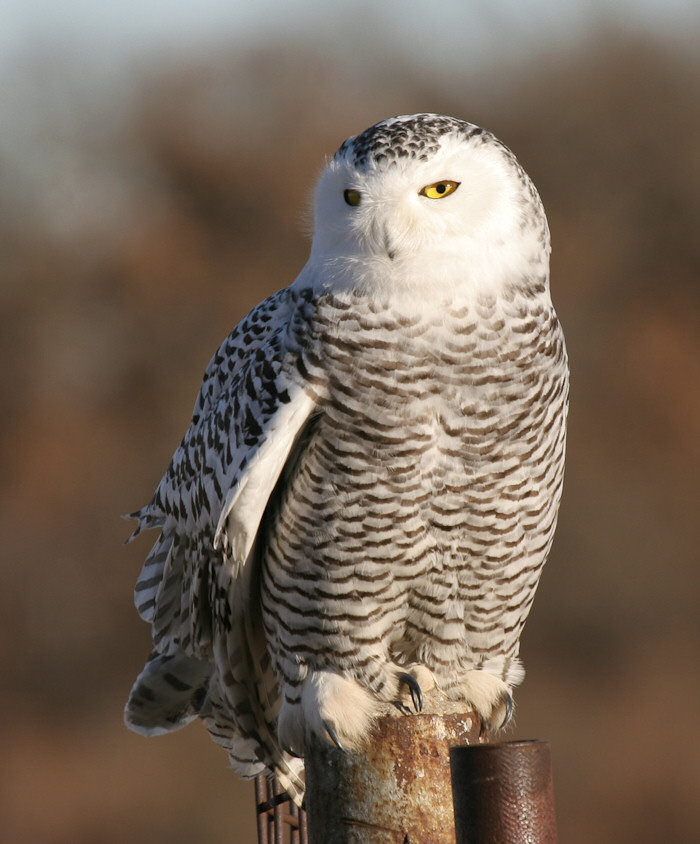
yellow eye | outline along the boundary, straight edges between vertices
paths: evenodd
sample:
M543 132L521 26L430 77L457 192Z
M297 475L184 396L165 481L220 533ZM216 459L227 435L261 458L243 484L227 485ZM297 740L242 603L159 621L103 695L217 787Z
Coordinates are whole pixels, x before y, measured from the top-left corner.
M454 192L459 186L461 183L449 180L442 180L426 186L421 189L419 193L421 195L431 199L438 199L443 198Z
M352 189L346 189L343 195L346 203L351 206L358 206L361 201L361 195L359 191Z

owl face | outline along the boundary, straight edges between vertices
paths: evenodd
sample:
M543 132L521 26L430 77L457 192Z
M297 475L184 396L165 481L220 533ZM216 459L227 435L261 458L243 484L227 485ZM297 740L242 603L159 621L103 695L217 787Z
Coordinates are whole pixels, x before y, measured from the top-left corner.
M500 283L508 276L522 271L523 263L543 254L543 235L546 225L537 194L509 151L492 136L472 124L433 115L416 115L387 120L346 141L326 168L317 187L315 202L315 226L311 263L322 263L325 277L342 286L351 275L354 286L364 283L368 287L415 290L419 288L450 289L456 285L478 289Z

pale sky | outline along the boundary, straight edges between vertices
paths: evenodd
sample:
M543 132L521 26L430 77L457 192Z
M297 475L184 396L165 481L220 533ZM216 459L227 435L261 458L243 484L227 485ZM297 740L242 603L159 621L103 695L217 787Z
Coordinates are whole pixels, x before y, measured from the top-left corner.
M24 51L56 46L80 50L97 62L125 62L149 52L164 53L205 44L211 40L234 40L243 42L282 36L342 40L350 18L356 25L354 37L366 26L371 33L378 29L416 56L429 62L437 54L451 60L472 50L487 49L497 31L529 40L546 40L582 28L599 16L608 16L626 26L686 30L691 21L695 29L700 19L700 4L694 0L342 0L163 0L0 0L0 63L5 64Z
M700 40L700 1L691 0L0 0L0 159L4 197L38 196L52 218L55 206L63 209L59 219L66 220L67 194L81 219L87 219L96 203L104 216L104 194L110 194L110 206L118 212L119 181L104 185L105 174L84 176L88 161L78 142L85 131L81 120L99 114L100 126L90 125L90 133L109 132L120 123L120 101L128 102L130 86L139 83L141 72L165 62L175 65L207 56L207 48L229 51L267 43L307 43L335 55L343 53L346 64L357 67L382 58L382 51L429 71L463 71L508 61L514 65L529 54L566 49L568 40L583 35L600 23L615 24L622 29L658 29L692 45ZM86 193L88 185L96 185L96 199ZM82 107L91 101L99 106L93 109Z

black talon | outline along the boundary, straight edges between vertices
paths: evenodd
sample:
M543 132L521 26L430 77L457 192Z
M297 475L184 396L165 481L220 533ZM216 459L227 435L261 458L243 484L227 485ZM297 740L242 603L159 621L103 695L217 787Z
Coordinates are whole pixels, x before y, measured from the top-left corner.
M503 729L510 721L512 717L513 713L514 705L513 698L511 694L506 692L503 699L505 706L506 712L500 728Z
M407 673L403 673L398 676L399 681L407 685L409 689L414 708L416 712L422 711L423 705L423 698L422 691L419 684L411 674Z
M335 746L342 751L346 750L345 749L340 741L334 726L329 721L323 721L324 727L329 737Z
M281 744L281 749L289 755L296 758L303 758L301 755L291 748L291 746L285 744Z

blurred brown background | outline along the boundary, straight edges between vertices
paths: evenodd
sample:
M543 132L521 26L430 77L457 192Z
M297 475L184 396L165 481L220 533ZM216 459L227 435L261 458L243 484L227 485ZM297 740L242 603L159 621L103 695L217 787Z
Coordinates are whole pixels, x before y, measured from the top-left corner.
M549 214L553 238L552 290L568 339L572 376L568 469L558 534L521 647L529 675L519 693L512 737L552 740L560 841L570 843L700 842L700 500L700 62L696 51L670 37L605 25L562 43L458 74L421 67L414 57L382 46L380 34L358 60L348 48L336 55L332 44L228 46L134 69L127 86L87 90L80 68L60 54L33 57L16 91L43 114L35 136L40 141L25 171L0 158L0 527L2 562L0 573L0 840L25 844L254 842L253 789L227 770L225 757L199 725L149 742L122 727L122 705L148 650L149 632L132 607L131 594L149 539L123 547L131 528L118 517L146 502L187 425L202 371L223 336L259 299L292 281L307 256L306 214L315 176L342 139L389 115L417 111L445 112L488 126L512 148L539 187Z

